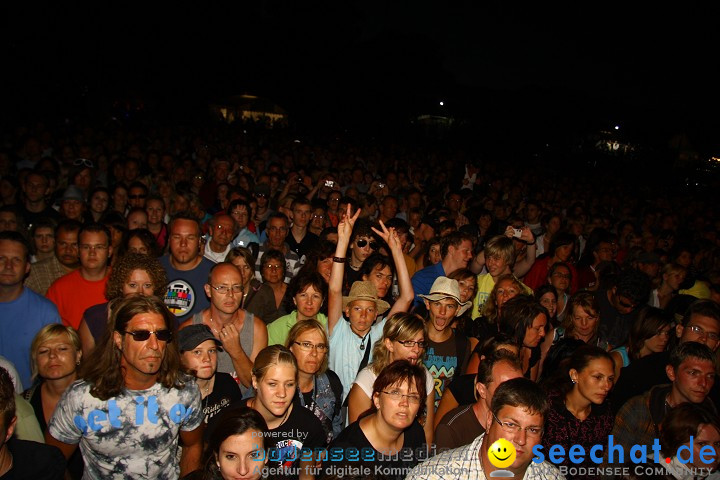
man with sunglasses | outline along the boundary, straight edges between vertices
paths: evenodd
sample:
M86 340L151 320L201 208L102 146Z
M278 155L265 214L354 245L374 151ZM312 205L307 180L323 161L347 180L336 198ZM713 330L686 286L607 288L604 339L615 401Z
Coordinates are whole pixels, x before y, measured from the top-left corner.
M380 247L372 230L373 222L366 218L358 218L353 226L348 250L349 256L345 264L343 292L347 293L354 282L362 280L362 275L361 268L365 260Z
M148 189L146 185L139 181L135 181L129 186L128 193L128 206L131 208L138 208L145 209L146 200L148 195Z
M84 461L84 478L179 478L200 467L204 421L201 396L197 384L180 370L180 355L174 333L175 329L173 316L159 298L132 295L119 300L112 308L107 324L112 334L104 336L104 343L97 346L82 372L81 379L66 390L49 423L46 438L47 443L58 447L68 459L80 445ZM183 441L181 453L177 454L179 441Z
M224 346L223 350L218 352L218 360L217 371L230 374L239 385L244 396L251 386L251 372L254 361L259 351L268 345L268 333L265 321L240 307L244 297L242 276L238 268L229 261L215 264L210 271L204 290L210 301L209 308L197 313L180 325L181 329L194 325L205 324L213 334Z
M406 480L446 480L483 479L493 477L510 477L527 480L544 480L565 479L559 470L549 462L543 460L537 463L533 461L533 448L541 443L545 416L549 408L545 393L537 384L528 379L521 377L508 380L498 387L492 400L491 407L486 416L487 431L478 437L468 445L441 453L418 465L407 475ZM515 459L510 465L493 475L499 468L495 466L500 460L507 460L504 452L491 460L491 447L495 447L497 442L503 440L510 443L515 451Z
M673 342L664 352L654 353L632 361L629 365L621 370L621 375L611 394L611 399L614 405L619 408L632 397L643 394L653 387L668 382L665 368L670 362L670 352ZM720 346L720 306L710 300L695 300L687 309L681 321L675 328L676 343L681 345L687 342L695 342L702 343L715 353ZM709 396L716 404L720 405L720 382L712 386Z

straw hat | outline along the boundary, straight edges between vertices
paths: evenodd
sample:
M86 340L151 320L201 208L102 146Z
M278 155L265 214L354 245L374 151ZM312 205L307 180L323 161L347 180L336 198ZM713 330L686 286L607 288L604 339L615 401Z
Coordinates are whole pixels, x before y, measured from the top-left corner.
M378 315L379 314L384 314L391 306L383 300L378 298L375 285L370 281L355 281L352 285L348 296L343 296L342 301L342 308L345 309L349 303L358 300L373 301L376 305Z
M460 299L460 294L459 283L455 280L444 276L440 276L434 281L429 294L425 295L421 294L419 296L429 301L438 301L446 298L450 298L456 301L459 305L456 316L462 315L471 305L471 301L461 302Z

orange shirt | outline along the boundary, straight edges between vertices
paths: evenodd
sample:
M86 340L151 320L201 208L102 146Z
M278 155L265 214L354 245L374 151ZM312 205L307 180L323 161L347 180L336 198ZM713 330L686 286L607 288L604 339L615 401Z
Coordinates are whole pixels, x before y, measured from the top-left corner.
M78 329L84 313L87 308L107 301L105 294L107 281L110 273L110 268L103 280L95 281L89 281L83 278L79 269L57 279L50 287L45 296L55 304L60 314L63 324Z

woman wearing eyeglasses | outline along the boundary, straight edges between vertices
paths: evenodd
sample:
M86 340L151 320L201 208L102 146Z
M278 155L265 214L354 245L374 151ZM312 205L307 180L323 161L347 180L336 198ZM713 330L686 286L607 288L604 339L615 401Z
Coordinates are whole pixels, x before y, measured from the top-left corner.
M354 422L372 406L373 385L378 376L386 366L397 360L406 360L415 365L420 365L425 375L425 391L429 392L424 401L424 405L420 410L426 412L424 419L424 430L427 443L432 444L434 415L434 381L432 375L421 363L425 353L425 340L427 336L426 324L419 315L407 313L397 313L388 318L383 329L383 336L373 345L373 362L359 372L350 390L348 398L348 419L350 423Z
M344 425L344 417L342 413L342 384L336 373L328 369L328 359L329 341L325 328L317 320L311 319L294 324L289 333L286 345L297 360L299 377L297 394L295 400L296 404L309 410L321 421L328 443L339 434Z
M327 456L322 465L324 471L337 474L343 472L347 475L357 467L369 468L371 473L381 473L387 479L404 479L406 475L418 462L418 455L426 441L422 427L416 420L423 407L423 399L427 397L426 384L426 372L422 367L407 360L398 360L384 367L374 382L371 395L371 406L367 414L346 428L330 445Z
M614 424L614 413L607 402L607 398L615 382L614 365L611 355L599 347L584 345L576 350L562 365L555 377L549 380L546 385L550 407L545 419L542 443L546 452L554 445L562 445L567 453L573 445L582 445L588 452L595 444L605 444ZM561 465L580 469L584 467L593 468L598 467L587 455L582 463L573 463L566 457ZM596 478L595 476L566 474L567 479Z

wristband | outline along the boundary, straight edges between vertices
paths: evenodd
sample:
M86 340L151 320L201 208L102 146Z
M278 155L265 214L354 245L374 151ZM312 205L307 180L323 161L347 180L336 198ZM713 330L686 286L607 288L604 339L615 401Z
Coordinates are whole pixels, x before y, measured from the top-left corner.
M340 257L334 256L333 258L333 262L338 263L345 263L347 262L347 258L345 257Z

